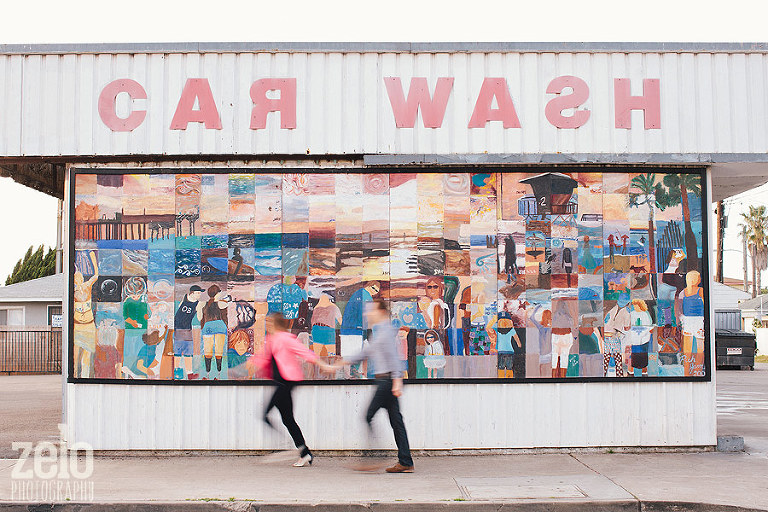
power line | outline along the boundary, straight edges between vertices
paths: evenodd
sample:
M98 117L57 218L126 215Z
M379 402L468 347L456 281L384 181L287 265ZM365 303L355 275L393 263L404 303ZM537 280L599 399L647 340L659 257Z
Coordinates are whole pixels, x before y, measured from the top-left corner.
M768 202L754 202L750 201L749 204L745 205L746 206L764 206L768 207Z
M768 195L768 190L759 190L759 188L738 194L734 196L724 199L724 202L730 202L740 201L746 198L762 195Z
M733 200L723 201L723 204L730 206L738 204L743 204L746 202L753 204L764 204L767 202L764 200L755 200L748 197L742 197Z

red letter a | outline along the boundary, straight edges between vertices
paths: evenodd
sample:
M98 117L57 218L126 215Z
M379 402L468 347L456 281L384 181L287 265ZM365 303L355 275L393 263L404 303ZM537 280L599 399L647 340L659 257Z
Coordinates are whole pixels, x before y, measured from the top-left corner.
M503 128L520 128L521 126L511 97L508 90L507 83L505 78L485 78L478 96L474 110L468 125L469 128L484 128L489 121L503 121ZM493 109L492 104L494 96L497 100L498 108Z
M204 123L206 129L222 129L221 123L218 111L207 79L187 79L171 123L170 129L177 130L186 130L189 122ZM199 104L199 110L193 110L196 99Z

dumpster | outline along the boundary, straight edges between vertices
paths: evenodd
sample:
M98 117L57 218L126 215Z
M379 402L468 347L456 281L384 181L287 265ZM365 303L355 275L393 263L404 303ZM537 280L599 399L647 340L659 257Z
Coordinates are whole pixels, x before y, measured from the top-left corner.
M754 371L754 366L756 347L756 338L755 334L733 329L715 329L716 365L717 368L738 367L738 368L747 367Z

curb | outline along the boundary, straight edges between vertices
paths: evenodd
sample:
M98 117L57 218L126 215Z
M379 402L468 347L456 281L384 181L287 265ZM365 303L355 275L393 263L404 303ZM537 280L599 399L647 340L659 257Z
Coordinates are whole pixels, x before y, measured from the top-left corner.
M610 446L547 448L511 448L455 449L411 449L413 457L484 456L509 455L571 454L617 454L696 453L712 453L717 451L717 445L685 445L681 446ZM237 450L216 449L196 450L147 450L137 449L135 450L93 450L93 456L99 458L145 458L168 457L202 457L239 456L248 457L268 455L275 452L275 449L259 449ZM339 458L368 456L397 457L397 449L349 450L313 449L313 455ZM14 451L10 458L18 458L18 451Z
M222 501L202 502L196 501L174 502L96 503L0 503L0 512L182 512L190 510L197 512L764 512L768 509L760 509L702 503L655 501L631 501L527 502L489 502L455 501L421 503L409 502L399 502L296 504L267 504L239 501Z

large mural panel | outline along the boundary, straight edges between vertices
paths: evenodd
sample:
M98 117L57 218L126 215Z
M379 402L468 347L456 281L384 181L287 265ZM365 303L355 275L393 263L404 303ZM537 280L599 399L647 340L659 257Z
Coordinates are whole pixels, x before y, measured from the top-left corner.
M292 330L307 346L329 362L361 350L370 335L363 316L364 303L378 297L389 301L408 378L429 381L452 379L526 381L547 379L708 378L709 359L705 321L702 179L701 173L556 171L439 173L435 172L266 174L239 169L152 170L131 175L84 170L73 172L70 379L82 382L145 379L168 381L258 381L247 357L263 348L265 316L278 311L292 321ZM328 377L307 366L307 379L348 381L371 378L375 369L362 364Z

